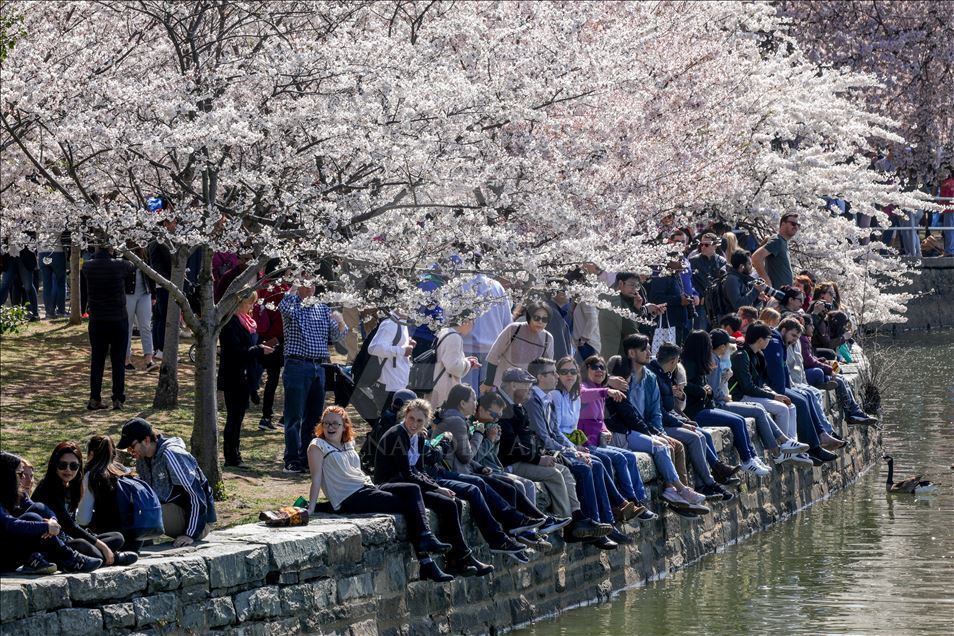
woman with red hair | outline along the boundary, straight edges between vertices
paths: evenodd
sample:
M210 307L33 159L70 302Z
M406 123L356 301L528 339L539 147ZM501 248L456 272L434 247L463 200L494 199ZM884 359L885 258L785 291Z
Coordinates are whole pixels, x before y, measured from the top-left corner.
M336 513L344 514L381 513L404 514L408 528L407 535L420 559L420 579L445 582L455 578L442 570L430 557L431 553L444 554L453 547L437 539L431 530L419 485L406 483L392 483L375 486L369 477L360 470L360 458L355 448L353 427L348 413L341 406L329 406L324 411L307 451L308 462L312 481L308 509L308 513L314 513L320 492L324 491Z

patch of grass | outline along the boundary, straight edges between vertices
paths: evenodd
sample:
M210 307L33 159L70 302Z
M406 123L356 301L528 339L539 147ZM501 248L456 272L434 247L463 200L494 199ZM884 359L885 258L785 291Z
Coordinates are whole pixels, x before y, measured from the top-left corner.
M20 333L4 335L0 341L0 449L23 456L36 466L38 479L42 476L52 448L60 441L77 440L83 448L90 435L108 433L117 442L123 422L137 415L146 418L164 435L183 437L188 448L193 424L193 368L186 358L191 340L180 341L179 381L180 385L179 406L168 410L153 410L152 403L159 372L135 372L126 376L126 409L122 411L103 410L91 412L86 410L89 391L89 348L86 325L72 326L63 321L43 322L28 324ZM284 442L282 431L259 431L260 408L253 405L246 415L240 449L248 469L223 469L224 498L217 504L220 528L257 520L259 511L290 504L300 495L308 496L308 476L281 473ZM108 367L104 379L103 395L108 399L111 380ZM224 427L224 405L220 394L219 428ZM279 386L275 407L276 413L281 413L282 390ZM364 422L357 418L355 431L360 434L366 429ZM142 357L134 354L133 363L140 368L144 365ZM133 340L133 353L141 350L138 339ZM132 466L131 458L121 452L121 459Z

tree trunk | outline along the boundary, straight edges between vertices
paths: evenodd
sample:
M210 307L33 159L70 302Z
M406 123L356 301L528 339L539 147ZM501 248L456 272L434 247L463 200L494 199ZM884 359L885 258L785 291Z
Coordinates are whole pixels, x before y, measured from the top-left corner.
M192 453L196 458L201 469L215 488L221 480L218 452L218 445L216 367L216 345L218 334L218 313L213 298L213 284L211 274L211 263L212 251L206 246L202 254L202 261L198 282L200 298L200 329L195 335L196 351L194 421L191 442Z
M213 486L217 485L221 479L218 456L218 445L219 439L217 421L216 366L216 338L213 322L202 319L202 329L196 336L196 347L194 421L191 443L191 451L196 458L200 467Z
M69 324L74 325L79 325L82 321L81 286L81 251L79 245L73 244L70 249L70 275L69 279L70 293L70 313Z
M163 357L160 368L159 377L153 403L153 408L171 408L177 405L179 385L177 376L179 340L179 324L181 311L179 306L171 296L167 306L166 322L164 326L165 335ZM173 256L172 270L170 280L178 289L183 289L186 267L188 259L188 250L180 247Z

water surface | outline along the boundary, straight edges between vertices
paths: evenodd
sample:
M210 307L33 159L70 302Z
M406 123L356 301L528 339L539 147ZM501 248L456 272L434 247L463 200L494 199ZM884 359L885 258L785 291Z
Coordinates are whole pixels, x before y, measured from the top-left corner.
M771 529L653 584L622 593L609 603L575 610L517 633L522 636L611 634L677 636L708 634L926 634L954 634L954 475L950 469L954 459L954 333L934 332L885 341L892 347L897 363L883 391L884 443L895 459L896 479L922 471L942 485L937 496L887 496L884 487L886 466L876 466L850 488Z

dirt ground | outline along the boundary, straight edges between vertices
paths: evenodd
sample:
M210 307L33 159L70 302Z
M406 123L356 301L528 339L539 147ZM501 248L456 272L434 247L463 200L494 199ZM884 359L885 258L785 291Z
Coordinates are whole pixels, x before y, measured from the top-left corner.
M192 340L184 337L180 343L179 381L180 385L179 407L167 410L156 410L151 407L159 371L126 373L127 400L123 411L104 410L91 412L86 409L89 387L89 352L86 325L72 326L60 320L31 323L19 333L0 338L0 449L23 456L35 465L38 480L44 474L51 449L60 441L75 440L83 447L92 434L107 433L117 442L122 424L131 417L140 416L150 421L162 434L183 437L188 448L193 424L193 369L186 357ZM243 459L249 468L224 468L224 498L218 504L219 528L257 520L259 511L291 504L299 495L308 496L308 476L282 474L283 430L261 432L258 428L261 409L253 404L245 417L241 446ZM134 364L140 369L144 364L138 337L133 339ZM225 417L223 401L219 393L219 423L221 433ZM282 412L282 389L279 385L275 408L276 416ZM107 367L103 395L108 398L110 381ZM366 425L357 418L356 430L361 438ZM131 458L122 453L122 460L131 466Z

